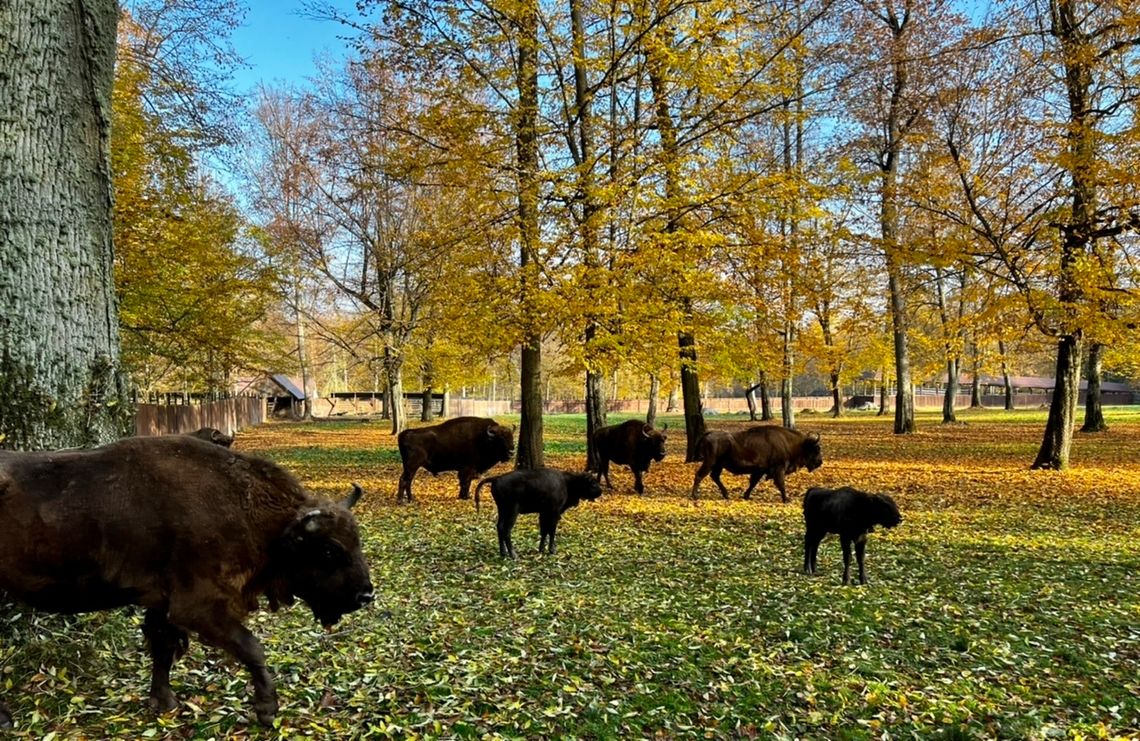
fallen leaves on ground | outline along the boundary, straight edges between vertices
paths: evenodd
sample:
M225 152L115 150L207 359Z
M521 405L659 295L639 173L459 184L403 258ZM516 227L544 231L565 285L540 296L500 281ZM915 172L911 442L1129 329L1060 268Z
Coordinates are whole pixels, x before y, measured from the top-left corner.
M239 434L237 448L276 459L318 492L333 497L358 480L369 493L357 508L378 597L370 609L348 616L332 635L324 635L302 607L253 617L250 627L262 638L281 694L280 728L265 730L249 724L249 679L236 664L196 644L172 674L181 709L157 718L145 707L149 666L138 630L142 616L128 611L72 617L33 615L17 608L0 611L0 685L18 723L14 738L481 737L678 738L1091 738L1130 737L1140 731L1140 411L1111 410L1109 433L1078 436L1069 472L1028 471L1042 429L1043 413L966 413L967 424L944 426L925 416L916 435L896 438L883 418L802 419L801 428L822 433L825 466L789 477L793 503L781 504L771 483L761 484L751 502L738 499L747 479L724 475L733 498L723 502L707 479L696 504L687 499L696 465L683 463L683 437L670 435L669 456L646 475L647 497L635 496L628 468L612 470L615 490L568 513L560 526L558 556L538 556L535 518L524 516L514 532L519 562L498 558L492 505L476 515L471 501L458 501L455 474L419 475L412 506L393 503L400 466L393 439L379 423L272 424ZM820 552L820 577L801 576L802 524L798 497L809 486L843 484L892 493L906 518L898 530L873 534L868 550L869 587L842 588L839 543L828 539ZM548 465L580 470L584 462L583 419L569 416L547 419ZM709 426L728 430L748 423L717 417Z

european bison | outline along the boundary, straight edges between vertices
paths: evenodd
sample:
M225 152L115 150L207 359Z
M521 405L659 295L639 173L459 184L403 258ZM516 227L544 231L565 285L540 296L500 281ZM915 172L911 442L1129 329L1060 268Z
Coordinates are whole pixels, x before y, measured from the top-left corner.
M841 539L844 563L843 584L849 584L851 546L854 542L861 584L866 584L864 559L867 536L876 525L890 529L903 521L896 504L889 495L868 493L848 487L833 489L814 487L806 492L803 502L805 528L804 551L804 573L811 575L816 573L817 554L820 543L828 533L837 533Z
M325 628L373 600L373 589L351 508L363 493L357 485L342 503L316 498L279 466L184 435L128 438L93 450L0 454L0 590L44 612L79 613L136 605L146 608L143 629L153 662L149 701L160 712L177 706L168 678L174 660L187 650L190 631L239 660L252 675L256 719L270 725L277 710L276 692L260 642L242 623L265 595L272 610L301 598ZM12 725L9 710L0 704L0 727Z
M498 463L510 461L514 449L513 430L497 423L492 418L458 417L430 427L403 430L397 437L403 468L398 487L397 503L403 499L412 500L412 480L421 467L436 475L444 471L458 471L460 485L459 499L468 499L472 481Z
M540 530L540 554L548 540L550 555L556 552L555 538L557 525L563 513L584 499L594 500L602 495L600 484L591 474L566 472L546 468L535 470L520 470L484 479L475 488L475 502L477 512L480 504L479 494L482 486L489 484L498 510L497 529L500 555L516 558L511 538L511 533L519 514L538 513Z
M784 476L805 466L810 472L821 466L823 461L819 434L810 434L766 424L735 432L707 431L698 442L698 458L701 464L695 475L691 496L696 501L700 482L710 474L726 500L729 494L719 477L723 469L733 474L750 474L749 485L743 495L743 499L749 499L754 488L764 478L771 479L780 493L783 502L788 502Z
M641 495L644 491L642 476L649 469L651 462L663 460L666 450L666 424L660 431L638 420L630 420L623 423L598 429L594 434L593 440L598 458L597 478L600 481L604 475L607 487L612 488L608 474L610 462L629 466L633 473L635 482L634 487L636 492Z
M185 433L191 436L227 448L231 447L234 441L233 437L211 427L203 427L191 433Z

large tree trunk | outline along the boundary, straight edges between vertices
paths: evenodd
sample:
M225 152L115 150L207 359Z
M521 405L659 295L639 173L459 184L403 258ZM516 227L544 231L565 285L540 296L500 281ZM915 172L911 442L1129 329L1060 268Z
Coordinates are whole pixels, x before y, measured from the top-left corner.
M421 409L421 422L428 422L432 420L434 416L433 403L434 387L433 369L431 363L425 363L423 369L423 385Z
M774 418L771 401L770 392L765 371L761 371L759 380L760 384L761 421L772 421Z
M686 462L697 461L697 443L706 430L700 398L699 380L695 365L697 358L694 338L690 333L682 332L678 335L681 363L681 383L686 432Z
M1081 432L1102 432L1108 429L1103 413L1101 390L1102 360L1102 351L1104 346L1100 343L1092 343L1089 348L1087 367L1087 385L1085 417Z
M312 419L312 396L310 392L309 365L307 361L307 348L305 325L301 305L301 283L299 271L295 266L293 277L293 295L296 327L295 331L297 346L298 363L301 379L301 390L304 395L301 418L306 421Z
M595 371L586 371L586 395L585 406L587 426L587 470L593 471L597 470L598 458L597 452L594 442L594 435L597 431L606 425L606 412L601 373Z
M943 409L943 424L957 422L956 415L956 397L959 391L959 362L957 358L947 358L947 382L944 396Z
M646 423L652 426L656 427L657 409L657 399L660 388L660 382L657 374L650 374L650 387L647 411L646 419Z
M1079 332L1061 337L1058 347L1055 384L1043 441L1032 469L1067 469L1072 440L1079 394L1082 337Z
M885 365L880 371L880 387L879 392L880 402L877 416L885 416L888 408L887 395L887 389L888 385Z
M390 405L391 435L397 435L407 427L407 413L404 402L404 394L402 384L402 362L397 359L389 359L386 365L386 373L391 401Z
M8 0L0 4L0 196L0 448L35 449L99 445L129 433L133 412L120 362L117 311L112 274L113 255L110 170L109 165L110 103L118 10L114 0L91 0L83 4L58 0Z
M830 375L831 386L833 401L833 406L831 410L831 416L834 418L840 418L842 415L842 396L840 384L840 377L839 373L833 371Z
M1001 363L1001 370L1003 378L1005 402L1004 406L1005 410L1010 411L1014 409L1014 398L1013 387L1009 372L1004 341L999 340L999 352L1002 356Z
M666 400L666 413L672 413L676 411L677 407L677 384L671 380L670 390Z
M586 40L581 0L570 0L575 91L574 115L578 124L578 148L570 147L578 169L578 184L582 202L582 215L579 231L587 270L594 275L601 270L601 265L598 256L598 225L601 207L596 196L592 104L592 94L588 78ZM598 456L594 441L594 433L606 425L606 412L601 373L588 369L586 375L587 470L597 470ZM594 316L589 316L585 332L585 346L588 362L595 347L598 325Z
M518 43L517 86L519 96L516 114L516 135L518 182L518 207L520 242L521 292L525 316L532 317L538 313L529 310L534 303L534 294L541 290L538 259L539 233L538 130L538 0L525 0L520 7L517 20L519 38ZM524 334L520 360L521 416L517 448L516 467L523 469L542 469L544 460L543 433L543 404L541 384L541 336L537 328L529 327Z
M781 415L782 425L786 428L795 429L795 415L792 398L793 394L794 350L794 327L788 321L785 325L783 349L781 388L780 398L781 402Z
M747 388L745 396L749 412L750 421L757 421L757 405L755 392L760 386L760 384L756 384Z
M980 352L976 343L974 343L972 357L972 374L971 397L970 409L977 409L984 408L981 392L980 371L981 359Z

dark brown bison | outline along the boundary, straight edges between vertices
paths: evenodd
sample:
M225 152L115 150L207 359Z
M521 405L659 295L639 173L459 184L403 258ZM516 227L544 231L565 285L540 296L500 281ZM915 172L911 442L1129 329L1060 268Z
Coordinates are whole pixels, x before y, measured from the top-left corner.
M629 466L634 474L634 490L641 495L644 491L642 475L649 470L651 462L663 460L666 452L666 437L667 424L660 431L638 420L630 420L623 423L598 429L594 434L593 439L598 458L597 478L600 481L604 475L607 487L612 488L608 474L610 462Z
M749 499L754 488L764 478L772 479L784 502L788 501L785 484L785 476L805 466L810 472L821 466L823 462L820 440L818 433L807 434L777 426L763 425L735 432L711 431L705 433L698 442L698 458L702 462L695 475L691 495L694 500L698 498L698 488L702 480L710 474L725 499L730 495L720 479L721 472L725 470L736 475L749 474L751 480L742 498Z
M186 433L190 436L227 448L231 447L234 441L233 437L211 427L204 427L191 433Z
M591 474L566 472L546 468L535 470L519 470L482 480L477 486L475 492L476 509L479 510L479 492L483 486L489 484L498 510L497 531L501 556L516 557L511 538L511 533L519 514L537 513L539 517L540 535L540 552L544 551L544 545L549 541L549 553L553 555L556 551L555 539L557 526L563 513L583 500L594 500L601 496L600 484Z
M326 629L374 598L351 507L362 494L358 486L342 503L315 498L281 467L186 435L128 438L93 450L0 454L0 590L38 609L61 613L79 613L136 605L146 608L143 629L153 661L149 701L160 712L177 706L168 678L174 660L187 649L190 631L238 659L252 675L256 717L269 725L277 710L276 692L260 642L242 623L264 595L272 610L301 598ZM0 705L0 727L12 723L7 709Z
M405 430L398 435L398 446L404 467L398 484L397 503L403 499L412 500L412 481L419 469L424 468L434 475L447 471L458 471L460 490L459 499L469 498L471 482L495 465L510 460L514 449L513 430L497 423L491 418L457 417L433 426Z
M814 487L806 492L803 502L805 528L804 551L804 574L815 575L819 544L829 532L840 535L844 561L843 584L849 584L851 546L854 542L861 584L866 584L864 559L867 536L876 525L891 529L903 521L897 506L889 495L868 493L848 487L833 489Z

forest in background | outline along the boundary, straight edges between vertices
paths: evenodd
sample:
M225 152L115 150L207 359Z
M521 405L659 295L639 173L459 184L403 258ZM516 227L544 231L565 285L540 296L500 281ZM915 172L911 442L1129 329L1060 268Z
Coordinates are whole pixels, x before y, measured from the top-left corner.
M894 0L631 3L402 0L364 3L350 16L318 1L306 6L314 21L342 23L353 49L343 64L328 63L304 86L266 87L242 98L227 81L240 60L225 35L243 14L235 0L141 0L127 4L120 24L113 135L117 280L125 360L140 390L219 390L256 371L290 372L317 390L457 391L497 383L519 387L526 419L543 395L586 399L593 427L604 418L605 398L681 394L689 423L698 422L701 388L767 385L784 398L782 421L795 425L790 400L807 377L837 394L859 377L875 373L897 386L896 432L913 429L912 384L1003 373L1059 376L1068 393L1083 368L1123 381L1140 377L1137 308L1136 52L1140 13L1124 6L1030 0L992 5Z

